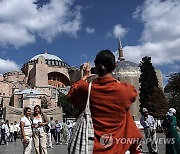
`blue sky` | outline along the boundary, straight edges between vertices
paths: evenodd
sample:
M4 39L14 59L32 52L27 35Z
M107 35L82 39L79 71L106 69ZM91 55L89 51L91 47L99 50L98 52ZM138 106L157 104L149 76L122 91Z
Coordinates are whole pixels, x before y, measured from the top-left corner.
M167 76L171 73L180 71L180 0L104 0L0 0L0 73L2 74L8 71L20 69L22 64L26 63L28 61L34 56L46 51L59 57L70 65L73 66L77 66L86 61L92 62L96 54L102 49L109 49L117 55L118 37L121 37L125 59L131 61L139 63L143 56L151 56L153 65L162 71L165 83L167 80Z

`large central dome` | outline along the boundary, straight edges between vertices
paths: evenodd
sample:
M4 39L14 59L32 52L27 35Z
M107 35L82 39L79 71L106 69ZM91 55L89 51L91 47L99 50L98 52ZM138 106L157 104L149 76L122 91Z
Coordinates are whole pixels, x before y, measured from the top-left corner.
M42 56L46 59L44 60L53 60L62 61L60 58L54 55L46 53L42 54L39 54L30 59L30 61L32 61L36 60L41 56Z

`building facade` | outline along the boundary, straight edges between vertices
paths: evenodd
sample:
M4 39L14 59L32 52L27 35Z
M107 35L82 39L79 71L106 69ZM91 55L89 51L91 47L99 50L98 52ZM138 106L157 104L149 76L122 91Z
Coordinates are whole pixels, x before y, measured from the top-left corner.
M64 62L58 57L51 54L45 53L37 55L32 58L28 62L23 65L20 71L15 71L6 73L0 76L0 107L1 111L0 115L1 119L8 119L11 121L15 120L19 120L20 116L23 112L22 108L28 106L33 109L35 105L40 105L49 117L51 116L56 117L57 120L62 120L62 108L57 105L58 100L58 96L61 90L63 94L67 87L69 87L71 83L71 78L76 74L76 79L72 79L74 81L80 78L79 69L71 67L65 62ZM75 69L75 73L73 73ZM78 76L79 73L79 78Z
M78 80L82 77L82 71L81 67L79 68L69 66L66 62L64 62L58 57L51 54L45 53L43 54L39 54L30 59L28 62L23 65L20 71L14 71L6 73L0 76L0 119L9 119L10 121L19 120L20 116L22 113L22 108L28 106L32 108L36 105L41 105L41 106L48 117L52 116L56 118L53 119L62 120L62 108L57 105L59 93L67 94L69 88L71 84ZM120 40L119 41L118 49L119 55L117 62L117 66L112 75L118 80L122 82L127 82L133 84L138 91L140 84L139 86L140 69L137 64L129 61L126 61L123 55L123 49ZM135 119L135 120L139 120L140 116L139 109L139 98L137 98L135 103L133 103L130 110ZM159 81L160 86L163 87L162 74L160 70L155 70Z

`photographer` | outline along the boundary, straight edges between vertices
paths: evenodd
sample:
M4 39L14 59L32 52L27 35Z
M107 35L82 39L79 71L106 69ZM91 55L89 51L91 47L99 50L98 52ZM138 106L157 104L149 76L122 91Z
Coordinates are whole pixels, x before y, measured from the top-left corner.
M29 107L25 107L24 110L24 115L22 118L21 116L20 125L22 136L23 150L23 154L31 154L32 144L32 130L30 117L31 115L31 109Z
M91 114L94 130L94 142L93 153L102 153L111 154L120 153L124 154L128 150L133 154L140 153L138 148L139 142L142 137L134 122L129 110L131 105L135 100L137 95L137 91L135 90L133 86L127 83L122 83L118 82L114 77L113 79L112 73L116 66L114 54L108 50L101 50L96 56L95 61L95 67L97 71L98 77L93 80L89 99L90 101L90 108ZM87 82L92 75L91 67L89 63L85 63L83 66L84 75L80 80L76 82L72 85L68 95L69 100L79 109L79 113L82 113L86 106L88 95L88 91L89 83ZM114 140L118 138L123 138L127 139L136 140L136 142L124 144L117 144ZM106 135L112 136L111 144L107 144L110 142L106 142Z

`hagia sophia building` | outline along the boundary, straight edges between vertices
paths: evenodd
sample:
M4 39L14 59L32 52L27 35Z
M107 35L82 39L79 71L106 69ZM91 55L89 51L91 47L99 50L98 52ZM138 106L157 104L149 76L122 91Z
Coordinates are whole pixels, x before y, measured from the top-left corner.
M23 65L20 71L16 71L8 72L0 76L0 119L8 119L10 122L19 121L21 115L23 111L23 107L28 106L32 108L38 104L43 108L43 112L47 114L48 118L52 116L61 122L63 113L62 108L57 106L58 98L59 94L62 93L67 94L71 84L78 80L82 77L82 71L81 67L72 67L58 57L54 55L47 53L36 55ZM117 66L112 75L118 80L122 82L127 82L133 84L138 91L140 84L139 86L140 69L136 63L128 61L126 61L123 55L123 49L120 40L119 41L118 49L119 57L117 61ZM130 110L135 120L139 120L140 116L139 109L139 98L137 98L135 103L133 103ZM156 72L159 82L160 87L164 87L163 86L162 74L160 70L156 70Z

